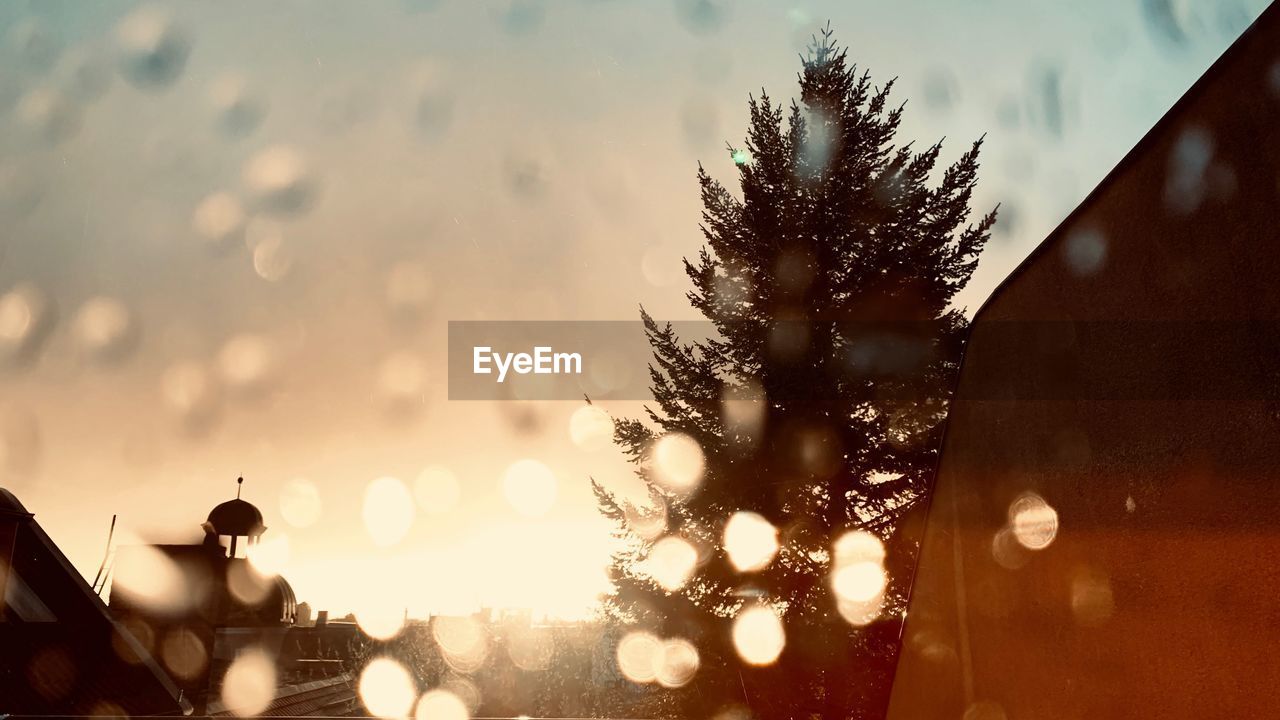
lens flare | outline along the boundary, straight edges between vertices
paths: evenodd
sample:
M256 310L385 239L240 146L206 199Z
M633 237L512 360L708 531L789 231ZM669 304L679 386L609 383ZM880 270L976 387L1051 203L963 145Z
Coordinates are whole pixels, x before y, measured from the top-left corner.
M557 480L553 472L543 463L530 459L524 459L512 464L504 473L502 483L504 496L514 509L523 516L536 517L544 515L551 509L555 502L557 493Z
M705 457L701 448L697 441L687 435L679 433L670 433L659 439L650 450L650 460L655 480L660 486L673 493L684 494L692 492L702 480L705 470Z
M227 250L240 243L244 235L247 220L247 216L239 200L228 192L218 192L206 196L195 208L192 218L192 228L200 239L212 249L219 252Z
M417 704L415 715L415 720L469 720L469 713L466 704L454 694L446 690L436 689L425 693Z
M1044 499L1033 493L1027 493L1014 500L1009 509L1009 523L1015 537L1020 544L1031 550L1044 550L1055 540L1059 528L1058 513Z
M365 491L363 510L363 519L367 530L376 545L386 547L397 544L407 535L414 521L415 511L414 498L403 482L394 477L382 477L372 482Z
M225 673L221 694L222 702L232 714L242 717L255 716L264 712L275 697L277 672L275 664L270 656L259 649L251 649L237 655Z
M603 449L610 447L613 435L613 425L612 418L603 410L593 405L586 405L575 410L569 420L569 434L573 443L580 448L591 451Z
M734 646L740 658L748 664L759 666L769 665L776 661L785 646L785 634L781 620L771 608L761 605L752 605L746 607L739 612L733 623L732 636Z
M869 532L859 530L846 533L834 543L831 582L839 613L849 624L860 627L867 625L879 617L883 607L889 577L884 566L886 551L881 540Z
M645 561L645 568L649 576L663 588L669 591L676 591L683 587L691 577L697 564L698 556L696 549L685 539L675 536L667 536L654 543Z
M383 593L363 603L355 612L356 622L364 633L377 640L389 640L397 636L404 629L405 619L405 609L395 604L392 593Z
M261 540L256 544L249 546L246 554L249 561L256 571L265 576L276 576L282 574L292 554L288 535L279 532L273 534L266 540Z
M724 546L732 565L740 572L751 572L763 569L771 563L779 549L777 529L763 517L755 513L747 512L735 512L725 525L724 536Z
M657 637L647 632L635 631L629 633L622 638L617 647L616 658L620 672L630 681L643 684L654 682L656 678L656 662L663 649L663 644Z
M358 693L365 707L373 716L395 720L409 717L417 694L413 680L408 671L399 663L389 658L382 657L372 660L362 671L358 684Z
M486 630L480 623L470 617L437 616L433 618L431 628L433 636L450 666L460 672L467 673L475 671L483 665L488 653L488 638Z
M659 684L667 688L676 688L684 686L692 680L698 670L700 661L696 648L689 641L679 638L665 640L655 659L654 675Z

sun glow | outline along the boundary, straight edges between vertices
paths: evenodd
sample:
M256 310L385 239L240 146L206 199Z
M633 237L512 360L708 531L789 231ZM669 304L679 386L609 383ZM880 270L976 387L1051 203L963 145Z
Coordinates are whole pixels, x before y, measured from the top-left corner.
M434 614L469 614L483 608L531 610L534 616L574 620L588 617L609 585L606 571L612 550L608 527L603 520L577 523L530 520L474 526L433 540L426 545L406 541L388 554L375 556L360 551L309 558L299 557L300 546L295 548L295 558L283 572L301 597L322 597L332 617L353 610L359 622L376 636L395 635L406 617L421 618Z

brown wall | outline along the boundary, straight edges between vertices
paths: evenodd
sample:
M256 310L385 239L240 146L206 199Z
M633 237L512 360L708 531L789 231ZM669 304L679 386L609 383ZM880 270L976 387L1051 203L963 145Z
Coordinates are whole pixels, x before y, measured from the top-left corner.
M978 315L951 417L912 598L888 717L906 719L1280 717L1280 310L1280 8L1271 7L1088 199L995 294ZM1036 552L994 543L1016 498L1030 491L1058 512L1058 532L1050 546Z

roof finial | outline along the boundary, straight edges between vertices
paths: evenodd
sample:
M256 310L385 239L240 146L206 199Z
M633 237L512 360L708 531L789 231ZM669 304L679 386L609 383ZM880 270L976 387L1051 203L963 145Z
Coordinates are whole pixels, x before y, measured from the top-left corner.
M237 477L237 499L239 499L241 494L241 489L244 481L244 477Z

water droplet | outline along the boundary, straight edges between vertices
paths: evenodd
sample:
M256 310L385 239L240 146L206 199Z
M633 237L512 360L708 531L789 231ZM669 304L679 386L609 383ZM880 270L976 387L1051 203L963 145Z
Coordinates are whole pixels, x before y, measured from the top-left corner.
M286 145L275 145L258 152L246 162L242 175L242 181L255 209L264 213L284 216L297 214L309 209L314 199L316 187L306 160L297 149Z
M692 576L698 562L698 552L687 540L677 536L666 536L653 544L644 562L644 570L658 585L669 591L681 590Z
M576 409L569 419L569 434L573 443L580 448L590 451L597 451L612 447L613 431L613 422L611 417L602 409L594 405L586 405Z
M242 75L227 73L216 78L209 89L209 100L215 114L217 127L231 137L243 137L252 133L261 123L267 113L266 103L250 91L247 80Z
M24 365L35 360L52 330L56 313L53 304L40 289L29 283L20 283L7 292L0 296L0 363L12 365Z
M117 363L128 357L137 346L138 330L127 307L117 299L105 296L98 296L86 301L77 312L72 322L72 333L80 352L89 360L103 364Z
M396 720L408 717L418 695L411 675L400 663L389 658L379 657L368 663L362 671L358 683L358 693L365 708L372 716Z
M557 494L557 480L553 472L544 464L535 460L525 459L514 463L503 473L502 486L504 495L509 503L522 515L530 517L537 517L548 513L555 502Z
M132 12L117 25L116 36L119 53L119 69L127 81L136 87L146 90L163 90L172 85L183 73L190 50L189 41L175 24L165 8L154 6L144 6Z
M734 646L740 658L749 665L766 666L775 662L785 646L785 634L781 620L771 608L761 605L749 605L740 610L733 623L732 634Z
M82 123L82 113L79 107L59 91L46 87L38 87L28 92L19 100L16 111L18 120L32 133L55 145L74 137L80 130Z
M470 716L466 704L454 694L446 690L440 689L435 689L424 694L417 704L415 715L415 720L468 720Z
M221 698L224 705L232 714L241 717L257 716L263 713L275 698L277 673L274 659L260 648L250 648L237 654L226 671L222 683Z
M724 531L724 547L731 563L738 572L755 572L763 569L770 564L779 550L778 529L759 514L741 511L733 514L726 523Z
M697 441L687 435L679 433L668 433L659 439L650 450L649 459L654 478L658 485L671 492L678 494L689 494L701 483L705 470L705 458L701 448Z
M1010 527L1017 541L1024 547L1031 550L1044 550L1055 540L1059 527L1058 513L1044 499L1033 493L1028 493L1019 497L1011 504L1008 512Z

